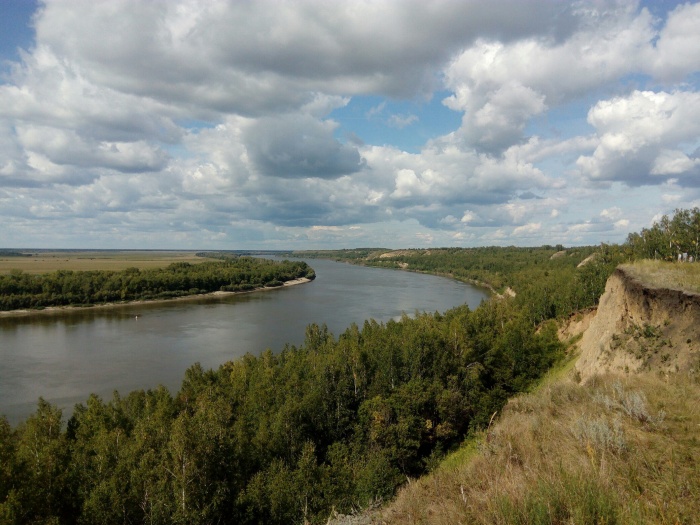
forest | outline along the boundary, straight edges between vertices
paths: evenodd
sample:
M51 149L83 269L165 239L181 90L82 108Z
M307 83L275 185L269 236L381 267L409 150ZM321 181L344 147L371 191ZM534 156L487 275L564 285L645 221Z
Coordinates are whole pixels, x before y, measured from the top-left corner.
M173 263L164 268L142 269L134 267L119 271L73 271L63 270L35 275L13 269L8 275L0 275L0 310L9 310L71 305L90 305L124 301L163 299L220 291L250 291L258 288L280 286L287 281L303 277L314 279L314 271L303 261L275 261L250 257L222 257L221 260L193 264L185 262Z
M488 426L509 397L530 388L566 351L557 336L557 320L596 303L609 274L618 262L646 255L637 251L635 236L622 245L567 249L562 247L458 249L396 254L409 269L455 275L459 271L514 288L516 296L490 300L472 311L466 305L442 313L422 314L382 324L369 319L362 327L353 325L336 337L323 326L309 325L303 345L244 357L208 371L195 363L186 373L179 391L173 394L163 387L115 395L108 401L93 395L78 406L66 422L58 408L40 398L35 413L14 428L0 416L0 524L19 523L226 523L259 524L325 523L333 510L344 512L390 498L398 486L436 467L445 453L459 446L467 436ZM434 255L439 262L431 269L426 268ZM387 257L377 263L399 265Z

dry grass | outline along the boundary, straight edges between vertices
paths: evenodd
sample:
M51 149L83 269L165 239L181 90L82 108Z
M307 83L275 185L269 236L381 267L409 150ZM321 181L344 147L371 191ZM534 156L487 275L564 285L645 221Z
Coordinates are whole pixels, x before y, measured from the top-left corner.
M652 374L620 380L612 377L598 378L583 386L568 380L550 381L534 393L519 397L509 403L498 422L478 440L476 454L467 453L465 461L456 461L407 486L374 522L388 524L534 524L695 523L700 513L700 389L697 378L674 375L669 381Z
M0 257L0 274L6 274L15 269L21 270L28 273L38 274L61 270L85 271L90 270L112 270L117 271L132 267L143 269L164 267L175 262L182 262L199 263L209 259L197 257L195 252L179 251L113 251L50 251L30 252L32 257Z
M645 260L622 266L626 272L638 280L654 288L663 288L676 289L698 293L700 293L700 263L677 263L649 260Z

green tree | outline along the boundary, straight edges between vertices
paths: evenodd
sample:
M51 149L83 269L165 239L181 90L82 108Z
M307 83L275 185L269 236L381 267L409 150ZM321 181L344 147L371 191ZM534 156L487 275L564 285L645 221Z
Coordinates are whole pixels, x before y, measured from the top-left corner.
M22 511L21 522L31 522L58 523L76 514L74 493L69 464L70 457L68 444L62 431L62 411L40 397L36 412L18 427L18 439L16 457L19 464L19 473L18 478L22 480L18 496Z

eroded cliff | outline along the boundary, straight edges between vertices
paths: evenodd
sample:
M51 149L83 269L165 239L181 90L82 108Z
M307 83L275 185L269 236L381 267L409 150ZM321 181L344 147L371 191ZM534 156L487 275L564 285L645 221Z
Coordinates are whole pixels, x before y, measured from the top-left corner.
M618 267L608 281L596 314L580 342L581 355L575 366L583 381L598 373L609 372L634 373L645 370L657 370L667 373L683 371L698 371L700 367L700 294L677 289L660 288L643 282L636 278L631 267L624 265Z

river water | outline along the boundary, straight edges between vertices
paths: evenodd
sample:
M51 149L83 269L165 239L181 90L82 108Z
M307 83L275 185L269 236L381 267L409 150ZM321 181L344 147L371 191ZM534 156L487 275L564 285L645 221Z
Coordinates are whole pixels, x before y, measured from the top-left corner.
M369 318L382 322L418 311L441 312L465 303L474 309L488 296L484 290L446 278L393 270L361 267L324 260L306 260L316 270L317 278L311 283L260 292L192 302L180 302L126 306L109 309L89 309L36 316L0 318L0 411L14 424L33 413L39 396L57 405L68 415L76 403L84 402L91 392L110 400L114 389L125 395L132 390L155 388L161 383L174 392L179 389L185 370L197 361L205 368L212 368L250 352L257 355L266 348L279 352L286 343L299 345L303 343L306 326L312 323L325 324L336 337L353 322L361 326Z

